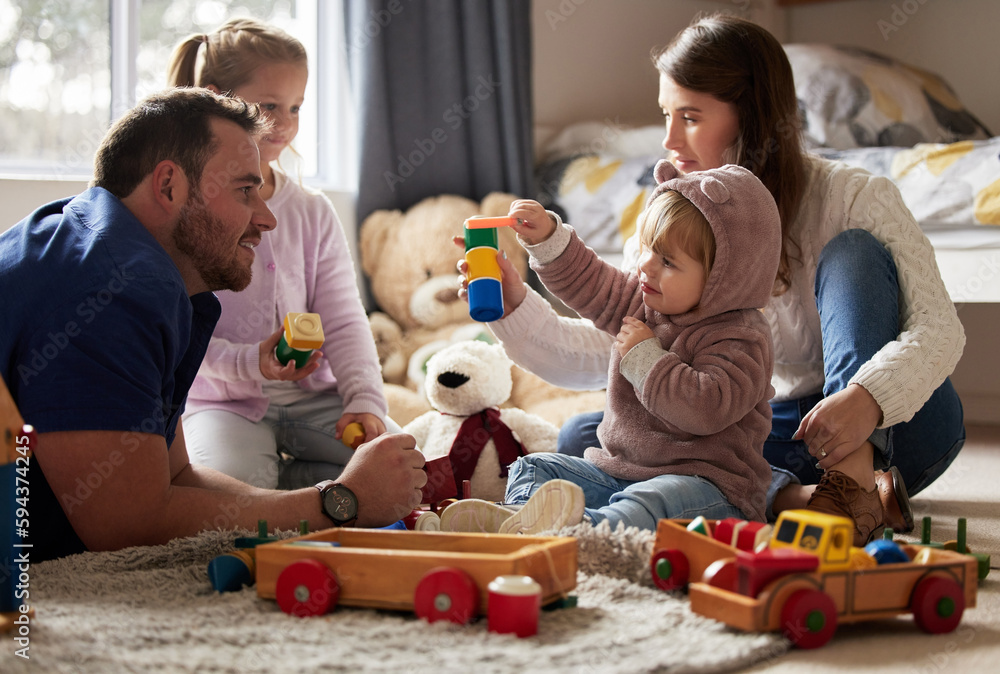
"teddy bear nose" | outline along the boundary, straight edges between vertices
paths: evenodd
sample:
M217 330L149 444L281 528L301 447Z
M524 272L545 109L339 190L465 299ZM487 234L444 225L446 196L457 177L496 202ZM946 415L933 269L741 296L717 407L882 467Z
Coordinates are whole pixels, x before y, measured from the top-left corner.
M437 379L438 383L448 388L454 389L459 387L469 381L470 377L458 373L449 371L439 375Z
M435 295L435 300L442 304L449 304L457 301L459 298L457 289L450 288L448 289L440 289Z

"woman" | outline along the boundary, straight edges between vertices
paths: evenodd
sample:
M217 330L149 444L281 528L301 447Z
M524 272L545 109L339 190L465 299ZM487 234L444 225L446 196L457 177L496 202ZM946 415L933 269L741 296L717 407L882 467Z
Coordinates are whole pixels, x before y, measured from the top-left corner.
M856 522L855 543L861 545L880 534L886 521L903 531L912 527L905 489L916 494L944 472L963 446L965 436L960 400L947 378L960 358L966 338L937 268L933 251L891 181L804 153L800 143L797 106L791 68L780 43L763 28L734 16L716 15L695 21L653 59L660 74L659 103L666 118L665 150L681 171L689 173L735 162L753 171L774 195L782 221L782 254L772 299L766 310L775 347L773 421L764 454L775 470L768 497L769 515L798 506L848 516ZM607 337L581 322L559 317L538 294L531 292L503 259L505 316L489 325L515 362L560 386L583 389L604 388L611 345ZM599 443L595 432L601 412L571 419L562 432L560 451L575 454ZM626 243L626 265L635 260L634 239Z

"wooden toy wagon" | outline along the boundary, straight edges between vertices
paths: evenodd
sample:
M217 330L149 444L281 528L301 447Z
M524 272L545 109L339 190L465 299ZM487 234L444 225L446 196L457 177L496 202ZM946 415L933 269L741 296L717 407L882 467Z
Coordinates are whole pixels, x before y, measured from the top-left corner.
M805 510L790 510L780 514L767 548L752 552L738 551L732 558L719 560L709 566L699 582L692 583L689 590L692 611L745 631L781 631L799 648L817 648L830 641L838 625L911 614L919 628L933 634L950 632L958 626L965 608L977 605L977 560L971 556L947 550L908 545L895 546L897 554L878 559L878 547L852 548L853 523L848 519Z
M260 598L275 599L284 612L299 616L323 615L338 605L412 611L429 621L446 620L462 624L487 613L488 585L499 576L518 575L532 577L541 587L542 605L562 598L576 585L577 547L575 538L353 529L329 529L298 537L256 546L256 589Z

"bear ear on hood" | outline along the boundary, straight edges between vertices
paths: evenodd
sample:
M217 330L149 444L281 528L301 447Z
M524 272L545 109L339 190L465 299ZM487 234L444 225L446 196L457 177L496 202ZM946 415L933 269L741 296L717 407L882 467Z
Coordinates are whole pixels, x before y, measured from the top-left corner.
M654 176L658 185L677 177L679 174L677 168L668 160L664 159L657 162L657 163L654 169Z
M703 179L700 183L701 190L714 204L721 204L727 202L730 197L730 193L727 187L721 181L710 176Z

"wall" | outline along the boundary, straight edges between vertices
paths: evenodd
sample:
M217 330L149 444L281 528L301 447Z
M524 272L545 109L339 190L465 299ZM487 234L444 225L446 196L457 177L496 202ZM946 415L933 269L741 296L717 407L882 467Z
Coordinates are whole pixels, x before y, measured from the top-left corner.
M543 142L549 131L573 122L599 120L617 125L635 126L660 123L663 119L656 104L658 79L651 57L652 49L664 46L700 12L726 10L737 12L751 3L747 0L533 0L533 51L534 59L533 88L536 126ZM758 12L757 20L766 26L764 12Z
M777 9L773 0L614 0L535 0L533 4L534 24L534 86L536 123L544 134L548 129L583 120L617 119L629 125L660 123L659 112L655 104L657 79L649 57L651 48L665 44L699 12L721 10L745 15L768 28L783 42L819 42L853 45L882 52L943 76L955 89L958 96L995 134L1000 135L1000 50L995 49L996 29L1000 22L1000 3L995 0L843 0Z
M887 54L940 75L951 84L959 98L996 136L1000 134L1000 51L996 47L997 29L1000 24L1000 4L995 0L841 0L785 10L787 42L821 42L859 46Z

